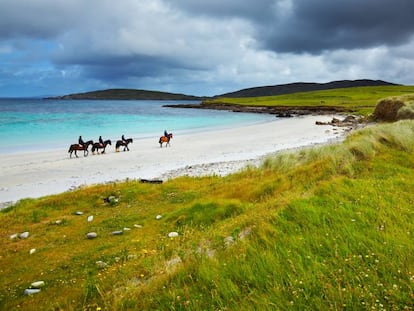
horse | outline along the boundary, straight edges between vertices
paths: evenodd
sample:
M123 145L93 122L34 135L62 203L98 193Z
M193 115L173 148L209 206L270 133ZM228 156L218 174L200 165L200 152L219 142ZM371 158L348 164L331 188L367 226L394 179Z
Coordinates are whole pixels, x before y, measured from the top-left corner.
M118 140L116 143L116 149L115 147L116 152L119 152L119 148L120 146L124 146L124 150L122 151L124 151L128 150L129 152L128 144L133 142L133 139L131 138L129 138L125 140Z
M170 141L173 137L173 134L171 133L169 133L168 136L161 136L159 139L159 143L161 148L162 148L162 144L165 143L166 143L166 147L170 145Z
M77 155L77 151L79 151L83 150L84 152L84 157L86 157L88 155L89 151L88 152L89 145L93 145L93 141L91 140L88 141L83 144L85 145L78 144L74 144L70 145L68 152L69 154L70 152L70 157L72 157L72 153L75 152L75 156L78 157Z
M104 144L102 144L98 142L93 144L92 147L92 152L94 155L95 151L99 153L98 150L99 149L103 149L103 152L102 150L101 154L105 153L105 150L108 144L111 145L111 140L107 140L102 143Z

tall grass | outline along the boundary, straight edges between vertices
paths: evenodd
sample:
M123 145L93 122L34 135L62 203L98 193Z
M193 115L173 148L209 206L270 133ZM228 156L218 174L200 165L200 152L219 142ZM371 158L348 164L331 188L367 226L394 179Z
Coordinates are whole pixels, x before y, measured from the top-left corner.
M26 200L0 213L1 237L0 309L9 310L284 310L413 310L414 289L414 246L412 242L414 205L414 121L401 121L397 123L371 126L352 134L342 143L280 154L265 160L260 169L249 168L237 174L224 177L179 178L160 185L141 184L133 181L85 188L81 190L34 200ZM23 290L40 278L47 284L38 295L24 296ZM31 234L28 239L8 239L11 234L28 230ZM109 196L115 196L119 203L112 205L103 201ZM99 236L93 240L86 239L85 233L96 231ZM110 232L129 227L123 235L113 236ZM167 236L172 230L180 234L175 239ZM87 215L95 215L92 222L86 222ZM97 266L96 261L106 262L106 267ZM84 211L84 216L75 215L78 210ZM33 255L28 254L31 248L37 248Z

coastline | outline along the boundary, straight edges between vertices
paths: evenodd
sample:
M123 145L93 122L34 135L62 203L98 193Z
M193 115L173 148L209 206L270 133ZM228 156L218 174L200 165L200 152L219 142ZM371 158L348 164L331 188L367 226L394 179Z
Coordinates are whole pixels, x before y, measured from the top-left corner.
M283 118L268 122L229 129L223 129L193 134L175 135L171 141L171 146L160 148L157 137L135 140L130 146L130 151L116 153L111 145L106 154L83 156L81 151L78 158L70 158L66 150L13 154L0 154L0 168L2 175L0 182L0 208L7 206L25 198L36 198L60 193L89 185L132 179L161 179L165 180L179 176L225 175L238 171L247 165L259 165L265 156L279 151L335 141L344 137L350 127L337 127L329 125L316 125L316 122L330 122L335 115L307 115L290 118Z

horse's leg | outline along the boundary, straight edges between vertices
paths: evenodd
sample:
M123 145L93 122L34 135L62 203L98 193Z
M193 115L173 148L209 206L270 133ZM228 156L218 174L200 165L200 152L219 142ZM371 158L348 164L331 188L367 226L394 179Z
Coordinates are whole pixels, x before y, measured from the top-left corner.
M75 148L74 152L75 150L75 155L78 159L77 153L77 150Z

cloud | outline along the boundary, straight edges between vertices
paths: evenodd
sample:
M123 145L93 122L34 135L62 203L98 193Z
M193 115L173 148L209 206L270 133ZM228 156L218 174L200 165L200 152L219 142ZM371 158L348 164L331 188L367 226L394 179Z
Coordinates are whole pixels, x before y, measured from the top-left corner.
M410 13L414 11L414 3L410 0L366 0L362 1L350 0L260 0L253 2L249 0L207 1L177 0L123 0L120 4L107 0L0 0L0 82L0 95L17 88L19 82L27 93L54 87L50 92L87 91L79 88L132 87L191 93L199 95L213 95L246 87L302 81L326 82L332 80L355 78L389 79L393 82L414 83L409 71L414 69L411 53L413 45L414 23Z
M414 2L407 0L396 0L391 3L386 0L371 0L359 1L355 0L337 1L315 0L316 1L297 0L292 3L291 11L273 23L269 21L265 26L268 31L264 31L261 37L264 46L276 52L308 53L320 53L325 50L340 49L349 49L368 48L383 45L389 45L394 46L402 44L412 37L414 29L414 21L411 14L414 10Z

